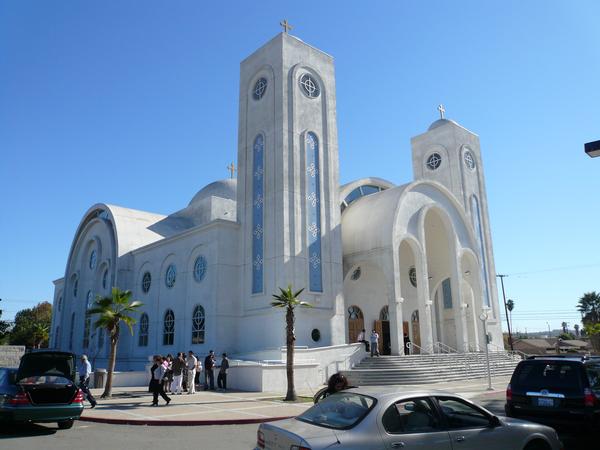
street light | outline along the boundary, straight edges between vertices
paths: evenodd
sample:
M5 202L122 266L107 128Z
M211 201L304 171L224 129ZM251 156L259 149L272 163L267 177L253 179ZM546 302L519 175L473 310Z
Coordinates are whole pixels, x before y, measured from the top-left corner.
M584 145L586 154L591 157L596 157L600 156L600 140L596 141L587 143Z
M488 390L493 390L492 386L491 375L490 363L489 356L489 339L487 329L487 325L488 315L486 311L483 311L479 317L483 324L483 329L485 337L485 347L486 361L488 380Z

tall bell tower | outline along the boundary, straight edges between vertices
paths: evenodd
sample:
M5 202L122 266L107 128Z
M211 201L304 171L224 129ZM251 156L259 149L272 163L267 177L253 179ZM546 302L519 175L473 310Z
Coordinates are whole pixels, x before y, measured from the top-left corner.
M273 294L291 284L294 290L304 289L301 299L312 304L313 308L297 308L295 330L297 344L312 347L344 343L345 337L342 286L342 256L340 224L338 149L334 68L332 57L290 35L285 21L285 30L241 62L239 103L237 216L240 223L242 266L240 351L284 345L283 312L270 306Z

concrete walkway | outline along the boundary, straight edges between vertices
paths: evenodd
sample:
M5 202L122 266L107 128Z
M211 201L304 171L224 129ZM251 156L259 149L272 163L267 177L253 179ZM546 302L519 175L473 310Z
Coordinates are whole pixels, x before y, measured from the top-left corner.
M145 387L113 388L113 399L105 400L99 398L103 390L93 388L92 393L98 398L98 405L92 410L87 402L80 420L114 424L141 425L217 425L259 423L297 416L312 406L312 402L291 403L281 401L282 393L249 392L229 391L225 392L213 391L200 391L195 394L170 395L172 401L167 407L160 397L158 407L151 406L152 396ZM498 377L493 380L494 391L487 391L487 381L480 379L454 382L398 387L403 389L412 388L416 390L433 389L445 390L470 398L487 393L496 394L504 391L510 377ZM312 397L312 392L299 389L298 396Z

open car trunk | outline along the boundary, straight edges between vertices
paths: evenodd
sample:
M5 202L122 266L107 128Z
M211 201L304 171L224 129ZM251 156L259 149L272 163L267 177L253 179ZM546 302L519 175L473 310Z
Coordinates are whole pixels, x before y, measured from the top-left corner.
M17 375L17 384L27 393L32 404L70 404L77 393L78 388L75 384L76 371L75 366L75 355L71 353L52 351L29 352L23 355Z

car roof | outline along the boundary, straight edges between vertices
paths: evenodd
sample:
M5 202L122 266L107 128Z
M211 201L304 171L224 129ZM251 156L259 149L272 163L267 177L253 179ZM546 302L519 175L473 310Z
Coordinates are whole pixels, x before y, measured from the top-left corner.
M384 399L388 397L396 397L398 396L406 398L411 397L436 396L449 396L461 398L460 396L450 392L442 390L430 389L425 389L412 386L366 386L362 387L354 387L349 389L350 391L380 399Z
M582 363L596 363L600 362L600 357L595 356L577 355L535 355L529 357L521 362L548 361L556 362L557 361L575 362Z

